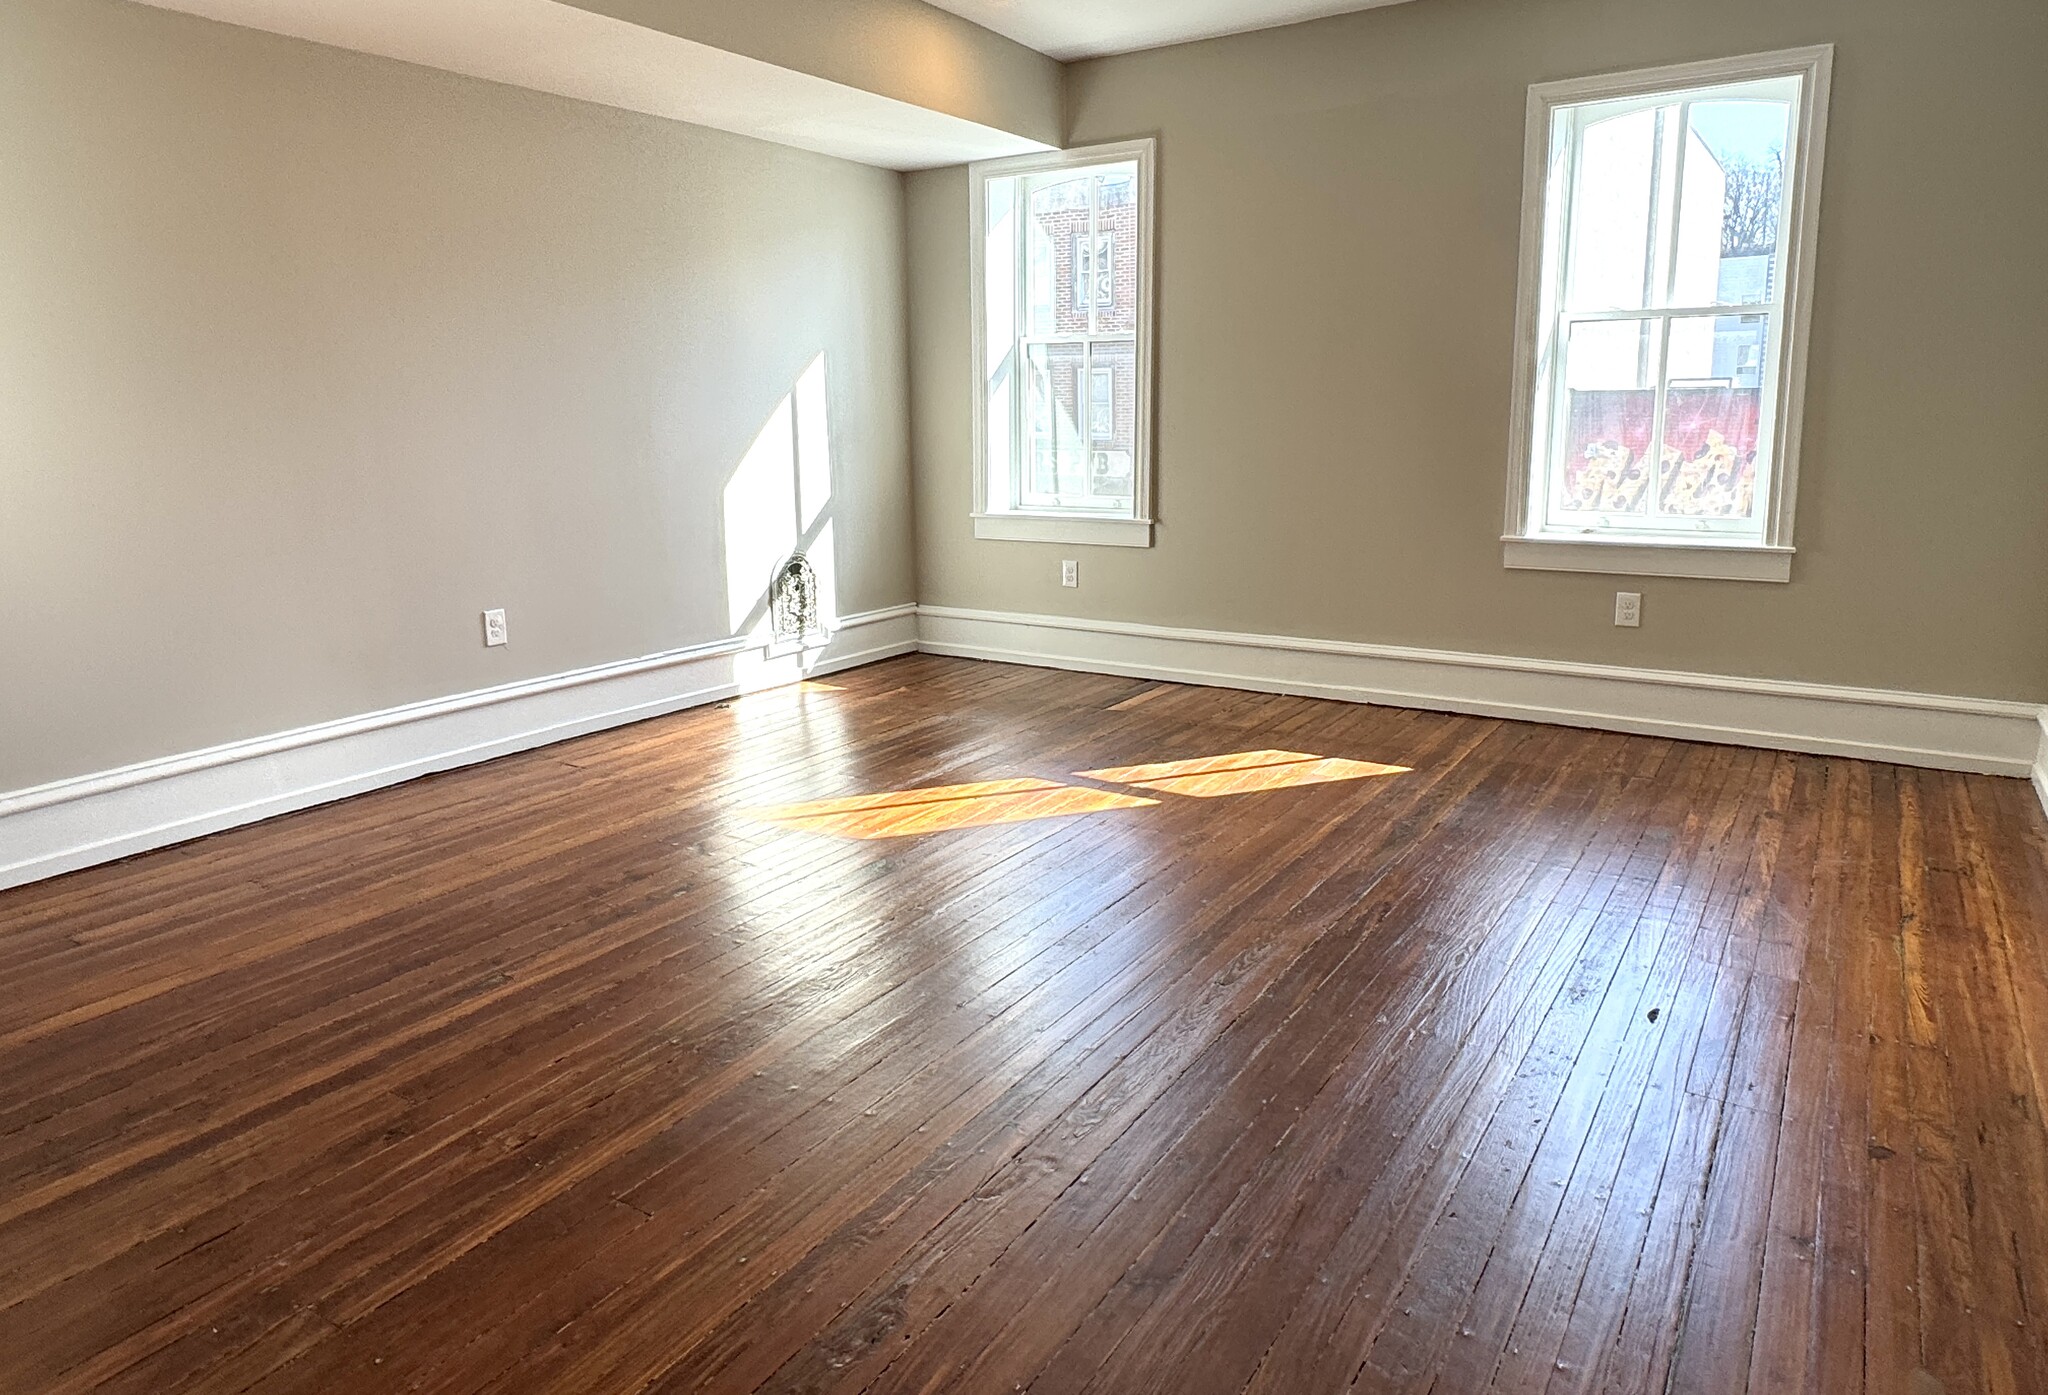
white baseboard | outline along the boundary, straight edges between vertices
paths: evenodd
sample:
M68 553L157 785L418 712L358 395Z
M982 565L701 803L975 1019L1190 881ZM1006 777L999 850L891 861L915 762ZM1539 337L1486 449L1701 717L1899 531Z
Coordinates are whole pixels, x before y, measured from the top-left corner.
M2031 779L2033 787L2045 814L2048 814L2048 708L2044 708L2039 718L2040 729L2035 760L2032 768Z
M1908 765L2034 778L2043 785L2042 709L2032 704L1342 642L926 606L920 608L920 647L924 652L1189 683L1491 716L1719 743L1863 758Z
M907 605L844 618L827 644L800 655L770 656L758 641L729 640L443 698L0 795L0 888L14 886L457 767L772 686L916 650L916 607Z

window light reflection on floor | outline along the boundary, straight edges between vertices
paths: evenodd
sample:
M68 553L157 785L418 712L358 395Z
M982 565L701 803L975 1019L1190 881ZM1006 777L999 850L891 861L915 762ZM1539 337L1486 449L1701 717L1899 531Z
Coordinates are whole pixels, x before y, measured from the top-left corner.
M1261 750L1221 756L1128 767L1078 772L1083 778L1190 797L1209 798L1407 773L1408 767L1274 750Z
M728 706L738 709L761 709L792 705L793 700L812 695L842 692L840 686L813 680L801 680L755 691L746 692L729 700Z
M749 810L746 817L787 829L861 839L881 839L1157 805L1162 801L1119 792L1064 784L1033 776L955 785L901 790ZM1275 750L1263 750L1189 760L1077 772L1078 778L1188 797L1213 798L1408 773L1409 767Z
M1095 789L1065 785L1034 777L1002 780L847 797L749 811L749 817L789 829L861 839L881 839L1122 809L1155 806L1157 800Z

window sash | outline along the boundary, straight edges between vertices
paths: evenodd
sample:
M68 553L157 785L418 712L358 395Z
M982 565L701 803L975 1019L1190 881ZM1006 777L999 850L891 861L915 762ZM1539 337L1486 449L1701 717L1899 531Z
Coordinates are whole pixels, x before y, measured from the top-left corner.
M1115 433L1115 367L1096 367L1095 349L1106 346L1128 346L1135 361L1136 336L1130 334L1031 336L1020 339L1016 357L1026 376L1019 410L1013 414L1011 497L1025 509L1068 511L1091 516L1105 514L1126 518L1135 503L1135 490L1130 504L1123 497L1065 493L1037 488L1035 477L1041 450L1051 447L1057 460L1058 438L1056 418L1050 436L1038 430L1030 408L1029 367L1032 347L1070 345L1083 347L1083 356L1072 368L1075 385L1075 445L1092 475L1095 456L1114 445ZM1106 436L1095 434L1092 409L1094 386L1099 374L1110 378L1111 429ZM1048 383L1048 395L1057 391Z
M1542 492L1531 513L1540 531L1573 536L1595 535L1650 538L1691 535L1759 539L1767 528L1777 395L1773 385L1781 357L1782 305L1775 301L1737 305L1612 312L1559 312L1553 343L1557 346L1547 378L1547 437L1534 484ZM1668 423L1668 396L1675 380L1669 371L1673 324L1681 320L1756 318L1765 319L1765 359L1760 372L1759 416L1751 514L1738 518L1665 513L1663 444ZM1560 505L1570 426L1569 345L1575 324L1636 323L1660 325L1657 372L1653 375L1654 407L1648 439L1648 509L1642 514L1570 509Z

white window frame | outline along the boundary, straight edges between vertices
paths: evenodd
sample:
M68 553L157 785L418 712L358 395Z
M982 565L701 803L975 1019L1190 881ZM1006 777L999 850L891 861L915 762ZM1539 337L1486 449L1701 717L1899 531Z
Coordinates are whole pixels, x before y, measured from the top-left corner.
M1153 356L1156 141L1150 138L980 162L970 166L969 181L973 523L976 538L1136 547L1153 545ZM998 362L991 354L1013 355L1016 345L991 345L988 319L987 217L989 181L1116 163L1137 165L1136 247L1137 270L1134 312L1134 411L1132 509L1128 514L1025 508L991 490L989 385ZM1090 456L1097 447L1085 407L1081 412ZM1085 378L1080 392L1090 391Z
M1502 561L1508 568L1776 582L1790 581L1817 233L1833 47L1818 46L1533 85L1528 96L1510 459ZM1554 118L1559 109L1632 97L1672 98L1693 90L1790 77L1801 79L1801 96L1788 147L1783 232L1784 284L1776 288L1773 352L1780 360L1776 396L1763 406L1772 449L1762 487L1762 536L1717 539L1709 533L1567 533L1542 529L1543 511L1534 491L1548 486L1537 466L1535 395L1548 383L1547 360L1560 351L1554 341L1563 274L1569 147L1553 138Z

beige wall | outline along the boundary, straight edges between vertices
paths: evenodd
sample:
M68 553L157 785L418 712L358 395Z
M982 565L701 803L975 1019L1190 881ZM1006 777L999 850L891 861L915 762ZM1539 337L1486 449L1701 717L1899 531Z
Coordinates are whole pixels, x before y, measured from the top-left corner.
M853 613L915 598L908 511L900 177L759 143L105 0L9 0L0 7L0 791L416 700L712 640L731 633L722 500L728 479L790 388L821 353L828 380L840 610ZM513 645L482 649L478 612L508 607Z
M2048 188L2039 153L2048 127L2048 9L2035 0L1722 0L1422 0L1313 24L1084 64L1070 75L1074 144L1152 133L1160 136L1158 546L1148 551L973 541L970 531L965 174L955 169L911 177L913 395L921 600L931 603L2034 700L2048 692ZM1788 586L1507 572L1500 561L1525 90L1538 80L1827 41L1839 46L1822 224L1795 581ZM1643 629L1611 626L1615 590L1645 594ZM1084 587L1060 588L1057 559L1080 556Z
M566 0L582 8L1054 145L1063 140L1063 68L1054 60L921 0L680 0Z

